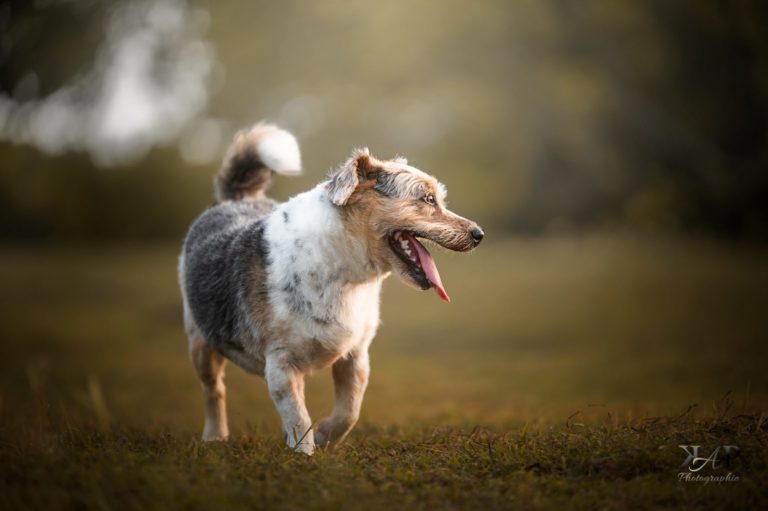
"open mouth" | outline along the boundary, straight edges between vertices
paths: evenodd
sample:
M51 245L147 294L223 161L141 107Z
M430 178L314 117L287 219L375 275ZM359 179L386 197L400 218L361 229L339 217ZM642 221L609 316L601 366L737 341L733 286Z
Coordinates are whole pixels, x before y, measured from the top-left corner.
M424 289L432 287L443 300L450 303L450 299L442 284L440 276L433 258L426 248L416 238L416 234L412 232L401 230L390 233L389 242L393 250L407 266L413 279Z

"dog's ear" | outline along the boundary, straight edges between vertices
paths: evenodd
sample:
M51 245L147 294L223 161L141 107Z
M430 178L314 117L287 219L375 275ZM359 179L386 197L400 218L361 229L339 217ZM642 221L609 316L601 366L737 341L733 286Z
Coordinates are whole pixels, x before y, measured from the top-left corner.
M375 183L376 176L382 170L376 159L371 156L368 147L354 151L350 158L338 169L332 174L331 179L328 185L328 190L331 201L336 205L343 206L347 204L350 198L356 189L362 185L368 183Z

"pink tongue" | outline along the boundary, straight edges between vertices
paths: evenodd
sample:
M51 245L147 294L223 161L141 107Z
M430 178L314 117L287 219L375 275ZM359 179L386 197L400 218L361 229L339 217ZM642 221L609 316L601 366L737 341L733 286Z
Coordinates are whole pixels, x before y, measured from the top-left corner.
M419 262L428 279L440 297L447 302L451 301L445 290L442 284L440 276L432 257L425 247L417 240L409 234L403 233L416 249L419 258Z

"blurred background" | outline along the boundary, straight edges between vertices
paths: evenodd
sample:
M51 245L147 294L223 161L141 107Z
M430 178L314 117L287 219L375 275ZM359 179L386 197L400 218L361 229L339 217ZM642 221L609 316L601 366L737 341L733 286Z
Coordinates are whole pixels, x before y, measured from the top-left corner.
M704 409L731 390L744 408L768 403L766 336L768 301L768 45L766 4L756 1L526 1L254 2L17 0L0 6L0 411L29 410L32 395L46 402L45 412L67 420L169 425L195 432L203 417L199 391L187 354L175 275L176 257L187 226L212 200L212 176L234 132L264 118L295 132L301 144L306 173L301 178L276 180L271 195L282 200L317 183L356 146L368 146L380 159L401 155L446 183L452 209L481 223L489 235L473 256L437 255L452 305L389 281L384 291L382 329L372 349L373 377L362 420L389 422L433 421L495 423L561 419L576 411L634 416L681 411L694 403ZM229 378L234 432L253 424L278 424L263 383L232 367ZM315 417L331 408L330 378L324 373L311 380L310 405ZM15 413L22 425L32 412Z

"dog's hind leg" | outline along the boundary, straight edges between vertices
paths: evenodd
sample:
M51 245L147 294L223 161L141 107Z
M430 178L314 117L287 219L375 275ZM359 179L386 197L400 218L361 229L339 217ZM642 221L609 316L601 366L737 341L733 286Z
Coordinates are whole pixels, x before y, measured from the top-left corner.
M313 454L315 446L311 421L305 404L304 393L304 375L291 363L283 350L276 350L266 356L265 374L270 396L274 402L282 420L288 446L299 452L309 455Z
M370 369L369 359L367 349L357 353L351 353L345 357L338 360L333 364L332 370L335 387L336 400L332 414L319 423L315 437L318 447L332 447L342 441L351 430L358 420L363 397L367 386Z
M207 345L199 331L191 331L190 336L190 356L202 385L205 405L205 421L202 439L206 441L226 440L229 436L226 409L226 394L224 382L224 371L226 359Z

